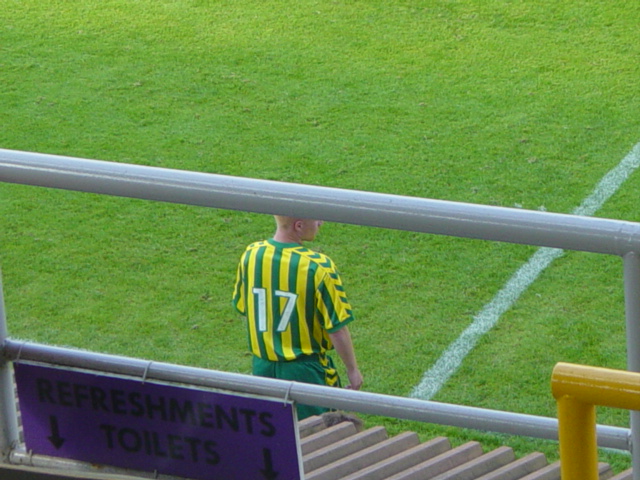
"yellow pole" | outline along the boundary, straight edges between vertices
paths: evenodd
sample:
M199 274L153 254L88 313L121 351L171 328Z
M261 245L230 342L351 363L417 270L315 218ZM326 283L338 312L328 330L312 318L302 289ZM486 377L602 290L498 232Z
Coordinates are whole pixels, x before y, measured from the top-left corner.
M640 410L640 373L563 363L558 363L553 370L552 379L552 391L558 405L559 434L562 480L598 480L595 405L634 410Z
M598 467L595 406L578 401L573 396L564 396L557 399L558 411L561 470L561 480L599 480Z

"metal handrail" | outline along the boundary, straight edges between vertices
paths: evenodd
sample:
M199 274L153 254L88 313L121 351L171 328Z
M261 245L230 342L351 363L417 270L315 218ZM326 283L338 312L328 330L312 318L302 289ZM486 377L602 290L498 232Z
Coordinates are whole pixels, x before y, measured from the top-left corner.
M280 399L290 399L303 404L311 404L336 409L422 422L554 440L558 439L557 420L552 418L463 406L346 389L342 389L206 369L73 349L7 339L3 348L6 359L13 361L27 361L113 374L136 378L146 382L153 381L176 383ZM598 426L599 444L603 447L625 450L629 448L629 429L609 426Z

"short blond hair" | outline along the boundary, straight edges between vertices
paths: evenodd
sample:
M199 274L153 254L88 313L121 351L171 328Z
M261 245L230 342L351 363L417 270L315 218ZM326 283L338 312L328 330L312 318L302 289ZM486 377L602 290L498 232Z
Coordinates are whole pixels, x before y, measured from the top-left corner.
M291 228L295 222L295 221L299 220L298 218L286 216L276 215L274 215L275 220L278 227L278 228L287 229Z

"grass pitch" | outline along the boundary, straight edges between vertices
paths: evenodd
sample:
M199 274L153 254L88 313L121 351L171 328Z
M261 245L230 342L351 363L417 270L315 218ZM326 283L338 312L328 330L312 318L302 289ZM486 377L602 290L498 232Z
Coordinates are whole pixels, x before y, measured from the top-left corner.
M629 2L455 1L250 1L176 0L102 1L10 0L0 3L0 147L5 148L336 187L570 213L638 141L640 109L637 21L640 6ZM0 184L0 253L10 333L19 338L237 372L250 371L244 329L229 303L237 259L246 244L272 234L273 220L264 216ZM340 267L358 319L352 329L368 391L406 396L424 373L535 248L333 224L326 225L313 247L330 254ZM621 260L569 251L552 265L482 341L435 400L555 417L549 383L552 366L560 360L623 369L626 363ZM412 428L427 436L444 433L456 439L509 444L522 453L541 448L551 460L558 454L556 444L384 419L389 428ZM637 195L640 179L634 175L597 215L638 222ZM626 413L604 410L599 422L627 426ZM625 455L602 454L619 469L629 465Z

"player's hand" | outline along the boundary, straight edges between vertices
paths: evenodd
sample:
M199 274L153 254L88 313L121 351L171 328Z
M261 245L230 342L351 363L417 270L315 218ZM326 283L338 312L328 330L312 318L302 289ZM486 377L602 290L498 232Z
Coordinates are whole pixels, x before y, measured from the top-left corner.
M349 378L350 384L346 386L347 389L360 390L363 383L363 377L360 371L357 369L353 371L347 372Z

